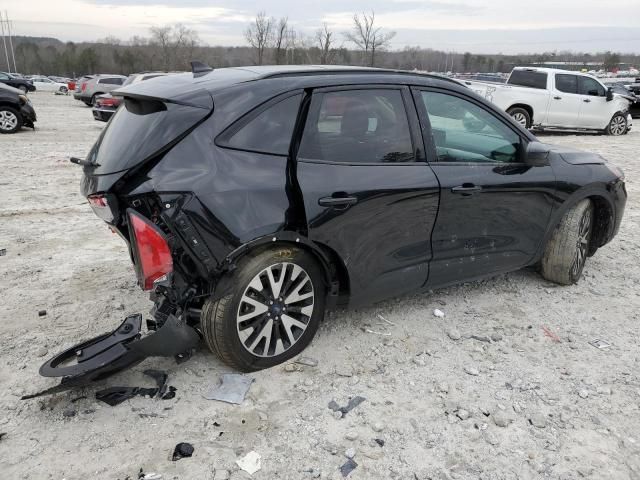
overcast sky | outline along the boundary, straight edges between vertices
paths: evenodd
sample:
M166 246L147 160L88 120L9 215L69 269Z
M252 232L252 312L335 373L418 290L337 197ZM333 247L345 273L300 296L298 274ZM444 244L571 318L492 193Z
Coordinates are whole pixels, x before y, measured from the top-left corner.
M55 37L65 41L93 40L112 35L126 40L134 35L146 36L150 26L181 22L196 30L203 41L210 45L245 45L243 30L259 10L276 17L286 16L297 29L310 35L325 21L337 32L349 30L354 12L375 10L377 25L397 32L391 47L399 50L408 45L475 53L521 53L560 50L640 52L640 0L618 0L611 2L596 0L441 0L432 1L412 0L313 0L247 0L243 1L221 0L0 0L0 10L6 10L14 23L16 34Z

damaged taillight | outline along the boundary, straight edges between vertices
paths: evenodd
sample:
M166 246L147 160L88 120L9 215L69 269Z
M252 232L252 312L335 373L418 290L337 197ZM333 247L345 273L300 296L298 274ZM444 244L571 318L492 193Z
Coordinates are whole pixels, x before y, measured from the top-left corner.
M156 282L164 280L173 270L173 261L168 243L164 235L160 229L142 216L132 210L128 211L129 226L131 237L131 243L134 254L136 264L139 283L143 290L152 290Z
M86 197L95 214L104 221L111 223L115 220L116 210L117 209L115 196L111 195L96 194Z

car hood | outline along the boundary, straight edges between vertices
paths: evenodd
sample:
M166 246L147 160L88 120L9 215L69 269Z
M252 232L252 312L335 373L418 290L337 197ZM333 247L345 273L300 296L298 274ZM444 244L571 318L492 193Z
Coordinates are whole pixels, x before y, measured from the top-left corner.
M599 164L605 164L606 160L601 155L594 153L571 148L569 147L550 144L544 144L549 148L550 152L559 156L567 163L574 165Z
M7 90L20 95L24 93L20 90L3 83L0 83L0 89Z

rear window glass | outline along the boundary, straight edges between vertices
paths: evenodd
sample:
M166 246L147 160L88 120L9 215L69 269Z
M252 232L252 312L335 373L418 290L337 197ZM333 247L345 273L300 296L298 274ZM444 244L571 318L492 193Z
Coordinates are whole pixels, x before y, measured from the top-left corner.
M302 96L298 94L287 98L269 107L249 121L224 142L224 146L245 150L277 155L287 155L292 137L299 106Z
M522 70L514 70L509 78L509 84L532 88L542 89L546 89L547 85L547 74L543 72L538 72Z

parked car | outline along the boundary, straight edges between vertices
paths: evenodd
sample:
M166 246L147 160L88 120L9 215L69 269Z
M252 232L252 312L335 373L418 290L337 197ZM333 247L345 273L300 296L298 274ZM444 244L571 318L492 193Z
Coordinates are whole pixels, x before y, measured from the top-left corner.
M92 112L95 120L107 122L115 112L123 99L119 97L114 97L111 93L107 93L96 97ZM169 75L165 72L145 72L147 73L133 74L129 75L123 84L124 86L162 76Z
M110 92L117 88L121 87L126 79L126 77L122 75L106 75L102 74L83 78L77 85L74 94L74 98L82 101L88 106L93 106L97 97L102 94Z
M22 91L23 93L32 92L36 90L36 88L31 81L27 80L28 79L19 78L9 73L5 72L0 72L0 83L12 87L16 88Z
M26 95L22 90L11 87L0 82L0 133L5 134L15 133L24 126L34 128L34 123L36 120L36 113L30 101Z
M611 135L621 135L628 132L632 124L629 109L631 102L628 98L615 94L601 82L590 75L577 72L543 68L516 67L512 71L505 85L472 81L463 81L469 88L497 105L508 113L525 128L548 129L581 130L604 132Z
M633 118L640 118L640 82L635 82L637 83L627 84L622 86L627 90L628 94L632 95L634 99L634 103L630 107L630 113Z
M67 94L68 90L68 87L66 83L56 82L52 80L47 77L39 76L35 76L31 78L31 81L36 88L41 91L58 92Z
M105 128L85 159L71 159L83 166L82 190L96 214L127 242L141 288L152 293L154 318L146 323L154 333L140 337L142 314L131 315L113 332L72 347L42 365L43 376L65 376L62 386L103 377L152 355L185 357L202 336L210 349L234 369L250 371L274 366L297 355L310 343L326 310L337 305L360 306L404 294L491 276L539 264L543 278L564 285L578 282L587 258L617 235L627 198L623 172L596 154L545 144L500 109L453 80L407 72L342 67L278 66L215 69L195 64L194 72L128 85L117 92L125 101Z

